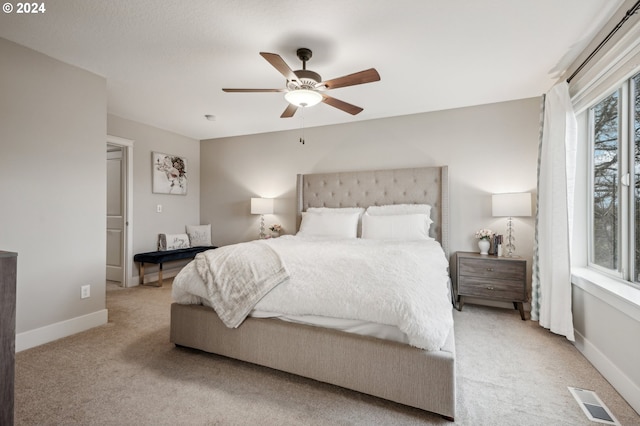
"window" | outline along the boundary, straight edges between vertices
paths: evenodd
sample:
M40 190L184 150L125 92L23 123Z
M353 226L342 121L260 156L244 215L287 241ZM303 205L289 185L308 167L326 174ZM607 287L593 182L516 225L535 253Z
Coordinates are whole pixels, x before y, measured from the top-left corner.
M616 91L592 108L593 150L593 212L592 219L593 239L592 262L607 269L618 269L619 215L618 173L619 149L619 92Z
M633 242L634 252L634 273L636 283L640 282L640 73L631 80L633 99L633 129L632 133L633 145L633 155L631 168L633 171L633 182L628 184L632 185L633 190L632 194L634 202L633 204L632 223L635 229Z
M591 157L590 166L592 181L590 217L591 233L589 240L589 262L591 266L615 275L636 284L640 284L640 73L601 100L589 110L591 138Z

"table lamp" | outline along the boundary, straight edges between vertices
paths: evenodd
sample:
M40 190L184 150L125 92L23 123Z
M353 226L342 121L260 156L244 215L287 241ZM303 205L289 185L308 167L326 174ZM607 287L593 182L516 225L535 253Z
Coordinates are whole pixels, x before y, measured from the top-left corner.
M507 231L506 248L507 252L506 257L513 257L513 253L515 252L514 237L513 217L527 217L531 216L531 193L502 193L502 194L492 194L492 215L495 217L508 217L507 226Z
M274 210L274 204L273 199L263 198L251 198L251 214L261 214L261 220L259 238L263 240L266 236L265 232L264 219L264 214L272 214Z

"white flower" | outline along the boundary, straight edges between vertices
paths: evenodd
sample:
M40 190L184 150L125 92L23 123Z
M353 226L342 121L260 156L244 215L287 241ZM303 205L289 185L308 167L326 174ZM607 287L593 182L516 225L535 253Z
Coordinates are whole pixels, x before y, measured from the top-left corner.
M481 229L474 234L475 238L480 239L490 239L494 234L492 230L488 229Z

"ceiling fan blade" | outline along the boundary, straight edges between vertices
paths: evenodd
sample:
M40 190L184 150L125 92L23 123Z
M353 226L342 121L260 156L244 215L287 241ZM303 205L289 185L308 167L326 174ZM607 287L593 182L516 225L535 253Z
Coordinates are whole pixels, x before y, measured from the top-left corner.
M264 52L260 52L260 55L264 58L285 77L288 81L298 81L298 78L295 74L282 58L278 54Z
M323 98L322 102L353 115L356 115L362 111L363 111L363 108L350 104L332 97L322 94Z
M290 104L289 104L283 113L282 112L281 118L288 118L293 117L293 116L296 112L298 108L296 105Z
M356 85L379 81L380 77L377 71L373 68L366 70L330 80L320 83L328 89L332 89Z
M247 89L227 88L226 88L221 89L225 92L234 93L244 93L263 92L284 92L287 90L283 89Z

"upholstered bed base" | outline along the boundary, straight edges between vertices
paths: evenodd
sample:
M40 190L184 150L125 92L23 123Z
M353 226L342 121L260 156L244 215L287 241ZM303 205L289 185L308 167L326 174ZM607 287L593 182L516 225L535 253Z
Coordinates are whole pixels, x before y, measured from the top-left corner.
M198 349L292 373L440 414L451 420L455 417L456 387L454 335L452 330L442 350L429 352L402 344L323 328L291 323L275 319L247 318L237 330L225 327L213 310L203 306L173 304L171 312L171 343ZM297 183L297 208L299 221L303 211L310 207L367 207L373 205L414 203L431 205L431 236L440 242L447 257L449 252L448 239L449 200L448 195L448 167L442 166L417 168L299 175Z
M323 328L291 323L275 319L247 318L238 329L228 329L212 309L199 305L182 305L174 303L171 308L171 323L170 338L172 343L213 353L295 374L379 397L439 414L451 420L455 414L455 350L453 328L442 350L429 352L402 344Z

